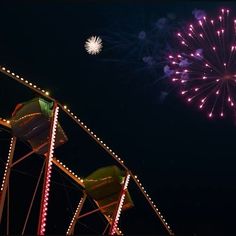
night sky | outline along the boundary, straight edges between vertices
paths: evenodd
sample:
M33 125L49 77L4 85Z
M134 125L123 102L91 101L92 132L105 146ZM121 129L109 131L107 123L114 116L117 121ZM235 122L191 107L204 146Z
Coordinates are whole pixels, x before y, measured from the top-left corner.
M236 175L235 146L236 128L233 117L222 120L210 119L192 104L187 104L180 96L177 89L163 79L163 68L161 63L150 68L145 64L143 58L155 54L160 61L164 61L163 34L161 44L157 36L153 37L156 22L161 18L167 18L171 13L174 17L165 28L165 33L173 46L172 27L181 27L194 20L193 9L201 9L216 15L221 7L229 7L236 16L236 4L232 2L153 2L144 1L120 3L115 1L62 1L55 3L44 3L0 4L0 64L47 90L62 103L67 105L100 137L118 154L123 158L127 166L138 176L172 228L176 235L234 235L236 203ZM55 150L58 157L82 177L103 166L117 164L71 120L62 113L59 120L69 139L68 143ZM34 155L27 163L17 166L12 178L12 208L10 233L21 233L22 218L26 213L32 191L42 163L41 158ZM53 182L61 183L52 187L52 200L47 229L49 234L64 234L80 195L80 190L56 170ZM129 189L136 207L122 214L120 225L125 234L141 234L166 235L163 227L148 204L132 182ZM16 104L33 98L35 94L5 76L0 76L0 117L10 117ZM103 50L99 55L91 56L84 49L85 40L92 35L99 35L103 41ZM97 218L80 223L76 233L97 234L102 233L96 228ZM1 131L1 161L0 166L3 171L10 136ZM154 48L155 52L148 50L137 41L137 35L144 30L150 45L161 45ZM35 234L38 213L35 207L28 233ZM27 150L27 145L19 144L18 156ZM26 197L22 196L23 192L30 192ZM65 206L60 212L58 205ZM5 232L5 228L1 226L1 232ZM21 204L20 199L26 200Z

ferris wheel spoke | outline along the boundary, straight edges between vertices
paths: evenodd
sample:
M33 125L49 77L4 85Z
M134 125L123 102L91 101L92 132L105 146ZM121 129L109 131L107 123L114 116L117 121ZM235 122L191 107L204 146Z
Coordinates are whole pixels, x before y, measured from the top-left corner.
M119 198L118 203L114 212L113 215L112 223L109 231L109 235L114 235L116 232L118 226L119 220L121 213L125 198L130 178L130 173L127 171L122 188L120 194Z
M85 187L83 181L83 179L81 178L70 169L67 166L54 156L52 159L53 164L57 167L69 177L81 187L83 188Z
M69 226L67 230L66 235L73 235L74 233L74 229L76 224L81 211L87 196L85 192L84 194L81 198L79 203L73 216Z
M29 216L30 216L31 211L34 201L38 188L40 181L41 180L45 165L46 161L45 163L45 159L42 167L42 169L38 178L38 180L33 194L30 204L27 214L24 225L22 231L21 235L24 235L25 231Z
M46 225L47 220L48 204L49 195L51 178L52 161L54 150L55 144L55 140L58 122L58 118L59 108L56 102L54 102L52 118L51 119L51 124L49 134L49 149L47 153L46 163L45 168L44 179L42 195L41 199L40 210L38 225L38 235L45 235Z
M10 221L10 186L9 184L7 191L7 231L6 229L7 235L9 235L9 231Z
M36 148L31 151L22 157L17 160L11 164L11 168L12 167L20 162L24 160L31 155L35 153L39 150L47 145L49 143L45 143Z
M11 162L12 164L15 149L16 141L16 137L12 137L11 139L8 156L7 162L6 164L3 178L0 193L0 223L1 223L3 211L6 195L9 183L10 174L11 168Z
M105 235L106 232L109 227L110 223L109 225L109 222L108 222L102 234L103 235Z

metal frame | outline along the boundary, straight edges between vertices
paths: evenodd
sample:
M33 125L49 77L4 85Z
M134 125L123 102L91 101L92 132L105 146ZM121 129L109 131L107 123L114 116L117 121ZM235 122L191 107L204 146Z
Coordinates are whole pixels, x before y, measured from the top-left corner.
M49 137L49 148L46 156L46 160L44 178L43 189L41 199L40 210L39 217L37 234L40 235L45 235L47 217L48 203L49 193L50 189L51 175L52 161L54 150L56 133L59 108L56 102L55 102L53 107Z
M129 183L130 176L129 172L126 172L125 179L124 177L124 182L121 190L117 205L113 215L112 220L111 226L109 230L109 235L113 235L117 232L116 231L119 221L120 216L124 202L126 193L127 192L127 188Z
M2 180L2 184L0 192L1 196L0 197L0 223L1 223L4 206L6 195L7 190L8 188L10 176L11 166L13 160L15 148L16 142L16 137L12 137L9 149L8 157L7 162L5 168L4 175Z
M97 137L95 133L90 130L86 125L65 106L61 104L55 99L49 95L49 93L33 84L2 66L0 66L0 72L8 77L12 79L33 91L45 98L51 101L56 102L61 109L71 118L75 121L76 124L80 126L81 130L82 129L105 151L121 166L128 172L129 172L132 178L151 207L154 211L154 212L160 220L162 224L167 231L169 235L174 235L168 224L164 219L160 212L149 196L146 192L143 187L139 181L126 166L121 158L120 158L101 140ZM9 128L10 126L8 121L3 119L0 119L0 125L3 125ZM109 222L111 220L106 217Z
M87 195L88 194L84 193L78 205L71 221L67 231L66 235L73 235L74 233L74 229L78 219L81 211L83 207L85 201L87 197Z

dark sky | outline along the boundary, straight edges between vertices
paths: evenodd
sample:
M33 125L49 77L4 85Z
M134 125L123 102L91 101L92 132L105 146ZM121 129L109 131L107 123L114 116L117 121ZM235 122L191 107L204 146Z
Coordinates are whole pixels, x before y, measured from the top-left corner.
M171 26L194 20L192 11L197 8L216 14L221 7L228 6L234 11L236 6L233 2L151 2L145 1L120 3L113 1L61 1L57 3L44 3L0 4L0 63L10 69L51 92L52 96L65 103L115 151L124 159L128 167L139 176L148 191L177 235L234 235L236 203L235 141L236 129L233 119L219 120L209 120L204 113L199 112L196 108L185 103L166 81L158 82L163 73L159 66L153 70L142 63L143 56L153 55L153 51L148 55L135 40L139 32L144 31L150 36L156 21L161 18L166 18L171 12L175 17L165 34L172 35ZM59 120L69 138L68 144L58 150L58 157L80 175L85 176L101 166L115 164L87 135L63 114ZM131 192L136 208L124 214L121 223L122 230L130 234L164 234L161 224L135 186L131 185ZM0 83L0 117L9 117L16 104L34 97L33 93L2 76ZM64 189L57 188L53 194L65 204L62 195L70 202L68 208L68 220L49 220L48 232L64 234L61 225L65 224L65 228L72 213L69 209L74 209L79 190L65 194ZM98 56L88 55L84 48L84 42L91 35L102 36L104 49ZM34 174L38 162L34 160L24 168L24 173ZM12 213L12 233L20 232L18 225L22 222L19 218L15 219ZM22 183L15 176L16 185L27 192L29 181L26 177ZM93 234L91 221L97 221L91 219L86 226L80 225L82 232ZM165 48L157 48L155 53L161 57ZM150 44L158 43L158 38L149 37ZM160 101L160 95L164 92L168 93L164 100ZM20 197L15 193L14 202L19 202ZM51 210L52 219L58 210ZM18 213L26 206L18 209L12 209ZM6 139L1 146L7 145ZM120 41L115 41L117 34ZM72 200L68 200L69 194Z

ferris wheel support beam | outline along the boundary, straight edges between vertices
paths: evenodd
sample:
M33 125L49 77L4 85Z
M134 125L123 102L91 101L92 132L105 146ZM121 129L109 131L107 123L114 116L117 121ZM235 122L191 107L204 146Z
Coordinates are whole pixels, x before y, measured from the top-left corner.
M110 218L111 217L102 213L103 217L104 216L108 223L108 225L111 225L112 223L112 219ZM123 235L123 234L119 227L117 227L116 231L116 235ZM98 203L94 200L93 199L94 203L97 205L98 209L99 207ZM117 202L114 203L117 204ZM102 208L101 206L100 210Z
M99 208L98 206L98 208L85 213L83 215L79 215L77 219L78 220L85 217L95 213L99 211L103 210L107 208L117 204L117 201L116 201L114 202L113 202Z
M67 167L67 166L60 161L54 156L52 160L53 164L56 166L62 171L69 177L74 181L83 189L85 188L85 186L83 182L83 179L81 178Z
M112 220L109 216L105 215L104 215L108 223L108 226L107 227L112 224ZM116 231L116 235L124 235L119 227L117 227ZM107 235L105 233L107 229L105 227L104 233L103 231L103 235Z
M46 146L48 144L46 143L43 144L36 148L31 151L20 158L16 161L11 164L11 167L15 166L15 165L24 160L28 157L36 152L40 149Z
M49 194L50 188L51 176L52 162L55 144L56 132L57 128L58 120L59 107L58 107L56 102L54 102L53 110L52 113L50 130L49 135L49 149L47 153L45 168L44 178L43 189L41 199L40 211L38 224L38 228L37 235L45 235L47 217L48 205Z
M87 197L87 195L85 192L83 196L82 196L78 205L71 221L67 231L66 235L73 235L74 233L74 229L77 222L77 220L79 216L85 201Z
M92 214L107 208L111 206L115 205L119 202L117 201L113 202L102 207L99 207L98 203L94 200L93 200L95 204L96 204L98 208L89 212L85 213L82 215L80 215L80 213L82 209L84 202L86 199L87 196L84 192L84 196L81 199L73 216L69 226L67 230L66 235L73 235L74 233L74 228L79 219L83 218L84 217L88 216ZM110 225L112 224L112 220L108 218L105 214L102 214ZM116 230L116 234L118 235L122 235L122 233L118 227Z
M125 178L124 177L124 182L121 190L119 198L118 203L114 212L112 219L112 223L109 231L109 235L114 235L116 232L120 216L124 202L126 193L127 191L128 183L129 185L130 176L129 172L127 172Z
M1 223L4 206L6 195L7 190L8 188L10 175L11 167L11 162L12 164L15 149L16 141L16 137L12 137L11 140L9 149L7 162L5 166L4 176L3 177L0 193L0 223Z

